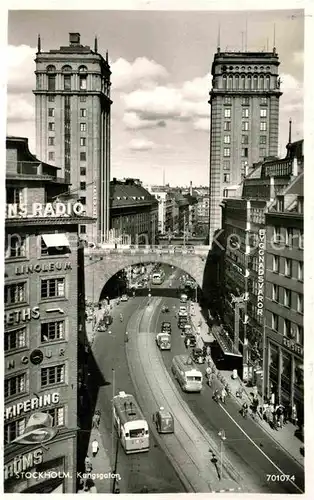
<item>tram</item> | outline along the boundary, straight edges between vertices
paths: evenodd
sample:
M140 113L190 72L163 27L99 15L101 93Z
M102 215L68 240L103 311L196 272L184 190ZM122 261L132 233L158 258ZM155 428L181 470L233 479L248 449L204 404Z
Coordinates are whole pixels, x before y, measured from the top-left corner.
M117 396L113 397L113 412L114 420L118 435L126 454L144 452L149 450L149 430L148 425L133 395L131 395L121 391Z

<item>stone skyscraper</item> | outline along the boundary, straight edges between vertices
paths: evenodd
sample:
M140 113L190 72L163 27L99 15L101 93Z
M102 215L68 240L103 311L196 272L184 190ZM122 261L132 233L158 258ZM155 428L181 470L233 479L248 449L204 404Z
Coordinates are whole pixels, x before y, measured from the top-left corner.
M69 45L45 52L41 50L40 37L38 41L38 50L36 56L36 91L34 89L36 113L36 153L40 159L61 168L60 177L64 177L67 183L71 184L70 191L86 205L86 215L98 219L92 224L80 226L80 236L100 241L107 237L109 226L109 192L110 170L110 110L112 102L110 98L110 77L111 73L107 55L104 59L98 52L96 37L94 49L80 44L80 33L69 33Z
M212 243L215 231L221 228L221 211L220 204L224 196L224 190L232 185L237 185L246 174L248 167L268 156L277 156L278 152L279 113L280 83L278 76L279 59L275 48L270 52L221 52L218 47L212 66L212 88L210 94L211 116L210 147L210 199L209 242Z

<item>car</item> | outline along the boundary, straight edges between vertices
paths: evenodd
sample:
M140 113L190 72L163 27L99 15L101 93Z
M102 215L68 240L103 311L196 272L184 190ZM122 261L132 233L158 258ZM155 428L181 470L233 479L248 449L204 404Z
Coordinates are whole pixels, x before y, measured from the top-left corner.
M127 302L129 300L128 295L124 294L121 296L121 302Z
M169 307L165 305L164 305L161 310L162 310L163 313L165 313L169 312Z
M164 332L172 334L171 333L171 323L167 321L163 321L165 322L162 322L161 327L161 332L164 333Z
M184 342L186 347L190 346L191 347L195 347L196 345L196 339L195 335L191 332L189 332L185 334L185 337ZM189 343L188 341L189 339Z
M171 348L171 337L169 333L165 332L161 332L156 335L156 343L160 350L170 350Z
M204 364L205 360L203 349L195 347L192 352L192 358L195 363L200 364Z
M178 319L178 324L177 322L178 328L183 329L186 324L187 324L188 320L187 316L180 316Z
M186 246L186 252L189 253L195 253L195 250L193 246Z
M182 303L186 303L188 299L188 296L185 294L181 294L180 297L180 302Z
M171 411L166 410L162 407L160 407L158 411L153 414L153 422L155 423L158 433L174 433L174 420L173 415L169 412Z
M183 250L181 246L175 246L174 249L174 253L182 253Z

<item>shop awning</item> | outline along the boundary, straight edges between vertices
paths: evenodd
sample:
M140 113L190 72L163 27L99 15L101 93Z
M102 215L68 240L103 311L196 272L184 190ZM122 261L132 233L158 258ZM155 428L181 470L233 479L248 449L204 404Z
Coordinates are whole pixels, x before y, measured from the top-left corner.
M212 331L212 332L220 347L223 352L225 356L231 356L242 357L242 355L235 347L231 339L227 334L225 330L220 327L216 326L213 326Z
M43 234L42 237L46 246L49 248L50 247L70 247L70 244L66 235L62 233L55 233L51 234Z

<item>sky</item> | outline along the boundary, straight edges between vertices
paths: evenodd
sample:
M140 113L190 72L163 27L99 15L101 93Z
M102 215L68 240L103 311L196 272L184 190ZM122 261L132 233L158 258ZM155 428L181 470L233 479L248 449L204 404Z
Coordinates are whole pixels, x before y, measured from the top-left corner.
M148 11L122 10L76 11L20 10L8 11L8 43L7 134L28 137L31 152L36 155L34 99L32 92L35 85L34 64L37 42L37 33L41 35L42 51L57 49L62 45L68 45L68 32L81 33L81 43L93 47L96 34L98 38L98 52L104 56L108 49L112 74L111 81L112 114L111 177L138 177L146 184L162 184L164 175L165 181L173 185L209 185L209 138L210 106L208 102L211 85L211 65L217 46L219 24L221 50L241 50L247 25L247 47L248 51L272 50L275 30L275 44L281 63L279 69L283 94L280 100L279 154L283 157L288 137L289 118L292 118L292 140L303 139L304 16L302 10L287 10L241 11Z

